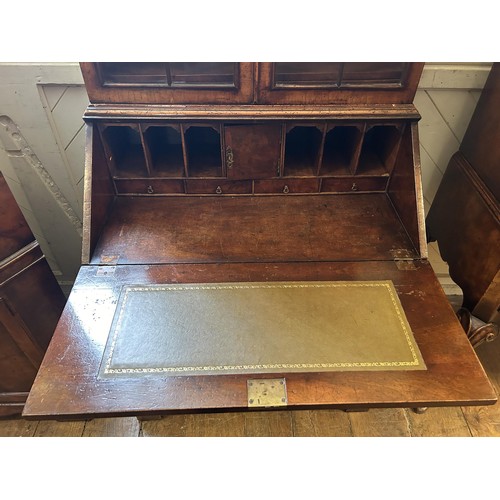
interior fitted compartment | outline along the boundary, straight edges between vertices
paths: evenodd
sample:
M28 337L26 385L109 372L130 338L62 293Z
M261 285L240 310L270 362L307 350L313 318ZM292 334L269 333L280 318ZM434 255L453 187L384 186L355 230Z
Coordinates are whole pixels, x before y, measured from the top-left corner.
M178 126L150 126L145 129L144 135L145 141L149 150L152 166L153 175L180 177L184 176L184 163L182 141L181 133Z
M179 175L177 182L185 182L185 186L162 186L153 178L135 179L140 185L128 185L114 178L118 196L113 192L95 199L94 212L100 209L100 220L94 225L88 257L91 263L104 263L108 257L118 254L122 262L166 262L243 261L253 259L264 261L297 260L378 260L393 259L393 251L404 251L406 256L426 255L417 215L408 201L416 198L414 173L407 159L412 157L415 146L412 128L408 127L395 152L392 179L386 172L379 176L346 175L347 157L354 167L362 136L362 125L336 125L326 132L325 149L321 173L326 171L332 177L312 175L321 149L324 127L299 125L290 129L288 156L284 147L285 176L276 179L273 164L279 157L279 148L274 148L275 159L259 175L267 174L267 179L246 180L243 190L235 180L222 177L220 138L217 126L207 125L172 126L164 124L145 127L144 137L153 165L153 175ZM239 151L250 151L262 132L268 137L272 130L278 139L281 128L273 125L267 126L242 125L235 128L241 133L240 142L232 141L238 166L248 170L247 157ZM94 140L95 174L102 178L97 187L101 190L109 171L106 163L96 161L104 156L100 142ZM183 180L180 164L174 172L164 160L173 157L180 161L183 134L188 163L188 178ZM341 170L330 156L334 148L345 161ZM250 145L244 141L246 127L255 134L248 134ZM290 172L290 160L296 160L297 169ZM365 145L365 153L368 145L375 147L371 139ZM153 198L137 199L135 194ZM380 126L383 131L396 129ZM209 198L192 197L206 194ZM308 172L308 179L299 178ZM298 177L289 178L292 172ZM99 245L96 236L100 233Z
M221 136L219 127L193 125L185 128L184 133L187 161L188 175L195 177L216 177L222 175L221 144Z
M322 139L322 130L315 126L292 126L286 134L284 176L309 176L316 175L317 171Z
M108 149L107 154L108 159L115 176L144 176L148 175L148 171L139 129L133 125L106 125L102 130L103 142Z
M318 192L329 192L337 183L332 178L344 176L390 176L398 155L405 123L354 122L344 124L326 121L315 123L290 123L274 121L250 123L231 122L197 123L165 122L113 123L100 125L102 137L111 174L120 185L116 192L127 194L127 187L120 179L142 179L159 177L212 179L221 177L234 180L243 179L253 181L260 179L323 178L326 184L316 183ZM295 185L294 193L311 193L310 185L304 185L304 190ZM210 186L206 194L214 193ZM376 186L388 184L384 181ZM231 189L222 192L232 193Z
M375 125L366 128L364 135L362 147L356 172L360 174L383 174L391 172L396 158L401 137L401 125Z
M334 126L327 131L325 138L320 175L349 175L354 173L359 153L359 148L363 135L361 126L350 125L348 126Z

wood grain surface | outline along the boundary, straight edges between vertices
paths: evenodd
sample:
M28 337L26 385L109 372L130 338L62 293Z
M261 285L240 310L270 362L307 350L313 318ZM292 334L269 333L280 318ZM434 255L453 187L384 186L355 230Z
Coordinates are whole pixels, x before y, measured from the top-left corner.
M225 414L212 413L209 418L203 414L173 414L150 420L139 420L135 417L107 418L97 418L83 422L83 427L70 422L66 426L52 425L51 432L62 436L69 430L79 429L82 436L161 437L193 437L202 435L241 436L281 435L303 437L373 437L383 435L389 437L406 435L405 429L414 437L500 437L500 403L491 406L443 407L429 408L424 414L416 414L412 410L374 409L357 413L331 409L287 410L232 413L229 417ZM498 361L500 354L500 342L480 345L477 350L478 356L497 393L500 389L500 368ZM18 418L0 419L0 437L11 437L34 436L38 426L45 422ZM405 411L406 425L401 411ZM48 433L46 426L41 432ZM385 417L388 421L387 425L383 423Z
M230 281L344 280L359 276L369 280L392 279L417 343L427 366L427 370L416 372L371 372L286 374L290 407L325 406L334 407L419 406L475 404L493 404L496 397L429 264L417 261L414 271L400 271L394 262L359 262L291 264L218 264L142 266L117 266L115 274L98 276L98 268L91 266L82 269L55 335L56 341L51 344L25 409L25 416L51 418L57 415L81 416L88 413L113 416L126 415L154 414L176 409L188 411L197 408L246 408L246 375L185 377L143 376L96 379L121 285L130 283L206 282L223 280Z
M106 264L106 256L117 256L117 264L132 264L216 262L267 262L385 260L394 258L393 250L405 250L405 257L416 257L417 253L385 193L358 194L350 196L310 195L287 197L198 197L194 196L149 198L143 197L123 197L117 198L95 250L91 264Z

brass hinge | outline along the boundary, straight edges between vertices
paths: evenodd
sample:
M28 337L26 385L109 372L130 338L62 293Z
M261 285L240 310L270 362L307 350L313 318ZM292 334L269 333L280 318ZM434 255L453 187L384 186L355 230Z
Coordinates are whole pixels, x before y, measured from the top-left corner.
M116 266L99 266L96 272L96 276L111 276L115 274L116 270Z
M395 263L399 270L405 270L403 271L413 270L417 270L414 262L414 258L409 250L405 249L394 249L390 251L390 252L393 257Z
M395 259L395 263L399 270L404 271L415 270L417 269L415 265L413 260L399 260Z
M252 379L247 381L248 407L271 407L286 406L288 402L286 384L285 378L279 378L277 379Z

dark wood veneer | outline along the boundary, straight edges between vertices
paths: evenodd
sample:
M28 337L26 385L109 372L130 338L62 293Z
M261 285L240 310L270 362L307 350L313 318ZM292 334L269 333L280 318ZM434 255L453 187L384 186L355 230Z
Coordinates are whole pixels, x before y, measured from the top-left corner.
M417 261L415 271L400 271L393 262L350 262L337 263L263 263L118 266L113 276L98 276L98 266L82 268L57 333L57 342L53 343L44 361L25 411L30 418L52 418L62 415L74 417L95 414L104 416L149 414L204 409L243 409L247 407L246 392L247 375L178 376L152 375L129 376L125 375L104 379L96 378L121 285L141 283L180 283L248 281L386 279L393 281L417 342L427 365L427 371L395 372L346 372L286 374L290 408L318 407L325 406L334 408L432 406L487 404L495 402L494 390L485 382L485 374L458 322L429 264ZM74 398L74 380L78 380L79 396ZM265 373L257 377L267 378Z
M24 247L33 241L33 235L8 187L7 183L4 177L0 173L0 213L1 227L0 250L0 261L4 260L19 249Z
M500 63L494 63L460 147L450 160L429 212L427 219L429 241L437 240L443 258L449 265L450 276L462 288L464 297L464 306L484 322L500 323L500 121L498 111L500 107Z
M202 103L225 104L229 102L235 103L249 103L253 101L254 88L253 83L253 63L237 63L237 86L230 88L214 88L208 89L197 86L190 88L177 88L149 85L134 85L108 86L104 85L100 77L97 64L88 62L80 64L86 86L91 102L96 103L139 103L148 104L171 103Z
M20 414L25 401L63 308L65 300L59 286L11 193L3 176L0 173L0 416Z
M377 104L388 103L399 104L412 102L424 63L412 63L401 85L388 85L384 87L369 84L359 88L348 87L342 88L317 88L310 92L299 86L295 88L281 88L274 85L273 78L273 63L258 63L258 81L257 85L258 93L257 102L269 104L298 104L302 105L339 103L346 104Z
M418 256L385 193L358 194L352 195L323 195L240 197L236 196L176 197L121 197L116 200L95 250L91 263L96 265L105 263L110 255L117 257L120 264L130 264L202 262L250 262L382 260L393 259L393 249L404 250L409 257Z

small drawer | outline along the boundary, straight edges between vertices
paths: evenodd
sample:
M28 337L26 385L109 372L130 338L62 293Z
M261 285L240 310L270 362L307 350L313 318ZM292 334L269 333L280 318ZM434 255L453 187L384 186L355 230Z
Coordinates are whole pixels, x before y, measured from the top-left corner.
M388 180L389 176L375 176L371 177L347 177L325 178L322 179L321 192L340 192L344 193L351 192L382 192L386 190Z
M319 183L318 179L300 179L284 178L282 179L260 180L255 180L254 189L255 194L277 194L281 193L285 194L310 193L318 193Z
M185 192L184 187L184 180L160 179L115 179L115 185L118 194L148 194L152 195L157 194L182 194Z
M220 179L212 179L208 180L204 179L187 179L186 182L187 193L190 194L252 194L252 181L229 181Z

